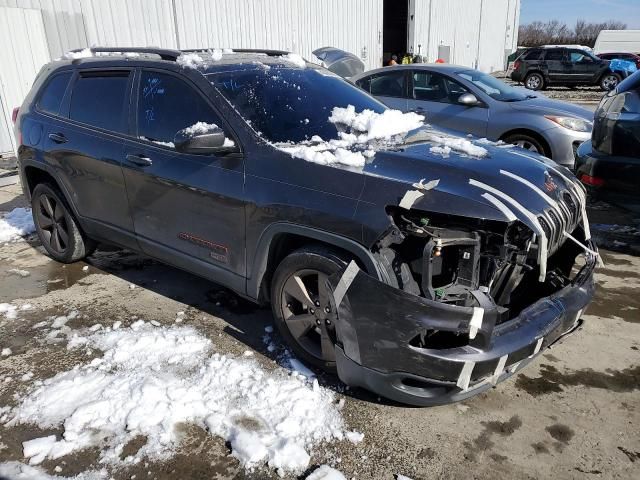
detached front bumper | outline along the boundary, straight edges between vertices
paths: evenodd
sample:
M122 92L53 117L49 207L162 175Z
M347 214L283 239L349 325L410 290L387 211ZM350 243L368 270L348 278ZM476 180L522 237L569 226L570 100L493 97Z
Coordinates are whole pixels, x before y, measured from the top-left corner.
M480 298L485 314L478 324L478 308L452 306L406 293L383 283L361 271L352 263L342 275L335 275L328 280L333 293L333 301L338 313L336 359L338 375L346 385L365 388L392 400L419 406L439 405L463 400L479 393L506 379L534 359L540 352L579 327L581 314L592 298L594 292L593 275L597 258L589 254L586 262L571 284L552 295L541 299L524 310L515 318L497 325L490 305ZM422 348L415 345L414 339L426 331L438 331L469 339L465 345L446 348Z

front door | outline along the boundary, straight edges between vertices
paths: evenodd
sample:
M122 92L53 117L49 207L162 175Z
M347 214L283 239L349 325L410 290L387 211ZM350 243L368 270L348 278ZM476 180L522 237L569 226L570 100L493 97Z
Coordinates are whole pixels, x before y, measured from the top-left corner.
M458 99L463 93L472 93L458 82L445 75L427 70L417 69L411 72L409 87L410 91L408 102L408 110L424 115L427 123L466 134L471 134L482 137L487 136L487 129L489 110L485 105L480 103L476 106L466 106L459 103Z
M125 143L123 167L136 235L143 251L155 257L177 266L188 269L237 290L244 289L245 261L245 229L243 187L244 176L243 169L244 160L239 147L236 153L228 153L224 155L179 153L172 144L176 132L199 123L217 125L225 130L226 136L238 145L236 138L203 93L189 81L167 71L140 70L132 106L136 113L136 139Z
M590 82L593 78L598 70L598 66L591 56L589 56L586 52L577 49L568 51L568 63L571 69L572 76L574 80L578 80L582 82Z

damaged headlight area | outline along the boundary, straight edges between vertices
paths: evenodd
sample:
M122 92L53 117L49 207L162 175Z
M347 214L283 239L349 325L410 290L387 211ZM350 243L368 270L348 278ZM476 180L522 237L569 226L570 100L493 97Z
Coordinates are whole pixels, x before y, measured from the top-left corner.
M384 278L379 281L359 270L330 278L330 288L341 293L336 298L338 346L336 355L339 376L346 384L365 387L393 399L418 405L431 405L460 400L483 390L506 378L576 326L581 313L593 295L592 273L597 255L585 251L585 245L593 245L586 238L578 218L570 225L573 242L550 231L546 261L546 273L542 281L538 237L530 228L519 221L504 222L455 216L391 206L386 208L391 225L371 248Z

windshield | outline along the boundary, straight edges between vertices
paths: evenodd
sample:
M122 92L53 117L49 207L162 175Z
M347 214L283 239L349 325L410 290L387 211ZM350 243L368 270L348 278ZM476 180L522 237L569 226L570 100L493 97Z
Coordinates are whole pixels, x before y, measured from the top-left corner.
M352 104L357 112L368 109L378 113L385 111L385 106L361 90L339 77L322 70L313 68L297 69L273 66L264 66L251 69L210 74L206 76L253 128L273 143L288 142L296 143L311 139L315 134L325 140L338 139L338 131L335 124L328 121L334 107L346 107Z
M468 70L466 71L458 72L458 75L472 83L478 88L495 100L508 102L521 101L532 97L506 84L500 80L490 75L474 70Z

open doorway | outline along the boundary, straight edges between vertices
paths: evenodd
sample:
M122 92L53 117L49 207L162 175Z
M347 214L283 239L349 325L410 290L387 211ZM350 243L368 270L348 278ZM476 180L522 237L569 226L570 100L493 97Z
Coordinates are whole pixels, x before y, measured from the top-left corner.
M392 55L397 55L399 64L402 57L407 51L409 0L384 0L383 5L383 64L387 65Z

